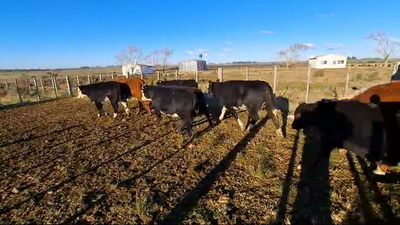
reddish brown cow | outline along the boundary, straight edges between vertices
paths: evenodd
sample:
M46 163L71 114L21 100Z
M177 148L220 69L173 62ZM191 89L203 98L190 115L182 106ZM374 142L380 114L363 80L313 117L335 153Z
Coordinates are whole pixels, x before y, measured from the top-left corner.
M117 77L119 78L115 78L112 80L118 82L122 83L126 83L129 85L131 92L132 96L137 99L138 103L138 113L141 113L141 110L143 106L146 108L147 112L151 115L152 113L150 107L150 102L142 100L142 94L141 90L142 88L145 84L144 80L139 78L133 77L128 78L122 77Z

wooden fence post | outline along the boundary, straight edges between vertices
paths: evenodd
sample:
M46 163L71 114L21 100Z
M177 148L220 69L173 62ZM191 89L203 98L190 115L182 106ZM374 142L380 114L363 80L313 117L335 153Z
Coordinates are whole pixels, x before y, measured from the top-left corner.
M87 75L88 83L89 84L91 84L91 79L90 74Z
M178 70L176 70L175 73L175 80L178 80Z
M55 80L53 76L51 76L51 79L54 92L56 100L57 99L58 99L57 87L56 86Z
M28 86L29 90L29 92L33 91L31 90L30 79L28 78L29 79L25 79L25 85Z
M72 88L69 77L67 74L66 78L67 86L69 95L72 96L73 94Z
M33 78L34 82L34 84L37 94L38 101L41 101L41 99L39 91L37 82L36 78Z
M100 73L99 77L99 81L102 82L102 74Z
M8 90L9 86L8 81L6 79L5 84L5 85Z
M351 66L349 66L347 71L346 78L346 82L345 86L344 97L348 96L347 95L349 83L350 76L350 72Z
M45 91L42 79L43 78L39 78L39 80L43 94L45 93Z
M311 67L308 67L307 83L306 94L306 103L310 102L309 101L309 91L310 87L311 73Z
M114 73L111 74L111 78L113 81L114 77Z
M77 83L78 86L80 86L80 84L79 75L76 75Z
M248 82L249 78L249 67L246 67L246 79Z
M218 68L218 78L220 82L223 82L223 68Z
M160 80L160 72L159 71L155 72L157 73L157 80Z
M273 92L276 93L277 79L277 67L275 64L274 69L274 75L273 88Z
M19 88L17 79L15 77L14 80L16 88L16 92L20 102L21 104L23 101L19 92Z
M195 74L195 79L197 83L198 81L198 71L196 69Z

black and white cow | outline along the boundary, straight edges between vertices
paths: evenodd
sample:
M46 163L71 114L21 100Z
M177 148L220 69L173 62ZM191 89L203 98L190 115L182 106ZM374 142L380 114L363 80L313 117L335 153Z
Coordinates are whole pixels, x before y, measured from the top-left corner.
M386 139L387 135L383 116L378 106L374 104L367 104L354 100L341 100L335 101L324 99L315 103L306 104L301 102L295 111L295 118L292 124L292 128L297 130L304 129L311 127L316 127L320 134L321 138L321 147L316 163L323 157L328 157L333 149L338 148L346 149L352 151L359 156L373 162L377 163L377 167L372 172L379 175L384 175L388 166L383 163L383 159L388 148Z
M116 118L118 113L118 103L121 102L125 109L125 112L129 115L130 110L127 105L127 99L132 97L132 95L128 84L111 81L106 82L94 83L93 84L78 86L78 98L82 98L86 96L90 99L90 101L94 103L98 111L98 116L100 117L102 113L105 113L103 107L104 102L106 98L108 98L114 110L114 114L113 118Z
M223 120L225 113L229 110L234 116L243 132L246 128L248 132L256 123L259 119L258 113L261 109L266 108L269 117L271 117L276 128L276 131L279 136L283 136L281 127L282 115L275 105L275 97L272 88L267 82L258 80L247 81L241 80L233 80L222 82L215 82L209 81L209 85L208 89L209 93L218 98L222 108L219 120ZM239 119L237 111L240 108L246 108L249 114L246 126L245 127L240 119Z
M145 85L142 90L143 96L143 101L151 101L153 106L154 110L159 122L160 122L162 113L170 117L178 117L181 121L181 130L186 129L188 133L189 137L192 137L192 127L193 121L197 110L199 114L203 114L206 116L210 126L214 126L210 117L204 96L200 89L194 88L171 86L163 86Z
M180 86L191 87L198 88L198 83L193 79L189 79L187 80L172 80L164 81L158 80L156 84L162 86Z

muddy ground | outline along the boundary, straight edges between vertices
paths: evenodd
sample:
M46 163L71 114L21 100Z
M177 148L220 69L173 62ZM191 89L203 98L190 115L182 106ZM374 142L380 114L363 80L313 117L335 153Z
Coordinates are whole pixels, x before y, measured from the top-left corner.
M165 117L160 126L147 114L127 116L121 113L115 120L110 117L98 117L95 107L85 100L72 98L0 111L0 221L11 223L33 222L40 223L75 223L158 224L178 223L191 224L268 224L276 222L287 224L354 224L383 221L394 222L400 214L400 185L397 171L391 170L384 179L364 175L366 163L350 153L344 154L336 151L331 155L330 162L321 162L316 170L309 169L309 164L314 158L318 139L316 134L302 135L296 142L296 132L288 127L287 139L276 137L272 121L262 120L255 133L245 134L240 131L237 122L232 118L225 119L222 123L210 130L202 117L196 119L200 124L195 127L197 135L189 147L179 148L183 140L181 135L176 133L172 123ZM246 113L242 113L241 118L245 120Z

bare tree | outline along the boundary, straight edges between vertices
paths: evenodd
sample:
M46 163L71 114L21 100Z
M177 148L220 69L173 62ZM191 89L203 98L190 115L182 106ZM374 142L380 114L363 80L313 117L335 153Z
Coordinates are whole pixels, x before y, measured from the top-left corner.
M162 70L164 71L164 68L168 60L174 52L173 49L167 48L163 48L159 50L158 51L160 62L162 66Z
M396 52L400 50L399 45L400 47L400 41L388 36L387 32L382 31L379 31L368 34L365 38L366 39L373 40L377 43L377 47L376 51L380 54L384 61L386 67L391 56Z
M130 67L130 73L133 74L134 68L135 68L137 64L141 62L143 58L143 54L142 49L141 47L133 46L129 46L124 50L119 53L116 57L118 60L122 65L122 66L126 65Z
M307 50L311 47L310 46L302 43L296 43L292 45L288 47L290 48L283 49L277 52L278 56L286 61L286 66L288 67L291 65L298 59L300 52Z
M160 62L160 54L159 50L156 50L152 52L145 57L146 62L152 65L153 66L158 65Z

